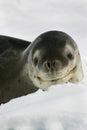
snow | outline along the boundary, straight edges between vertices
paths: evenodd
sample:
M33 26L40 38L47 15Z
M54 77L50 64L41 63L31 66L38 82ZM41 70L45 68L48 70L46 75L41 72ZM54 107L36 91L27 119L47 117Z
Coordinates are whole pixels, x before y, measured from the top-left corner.
M87 89L85 83L85 81L81 81L83 82L78 85L68 84L66 85L52 86L48 91L44 92L41 90L37 91L36 93L32 94L19 98L11 100L11 101L4 105L1 105L0 110L0 129L3 130L67 130L84 130L82 129L86 130L87 128Z
M61 30L68 33L69 34L74 38L78 45L81 55L82 62L84 73L84 79L78 84L73 84L67 83L69 84L51 86L47 91L38 90L36 93L31 94L15 99L14 99L7 103L0 106L0 130L87 130L87 78L87 56L86 58L87 52L86 53L87 48L87 44L86 46L87 38L87 1L85 0L81 1L77 0L65 0L67 1L61 0L46 0L42 1L38 0L13 0L15 1L9 0L0 0L0 34L10 35L11 36L20 38L31 41L35 39L39 34L49 30Z

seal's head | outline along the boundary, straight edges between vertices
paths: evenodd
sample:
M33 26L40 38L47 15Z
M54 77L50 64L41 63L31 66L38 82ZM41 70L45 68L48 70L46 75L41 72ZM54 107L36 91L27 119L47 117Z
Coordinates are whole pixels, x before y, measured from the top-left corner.
M30 77L34 84L36 86L44 90L48 88L50 85L55 84L60 84L65 83L69 81L74 83L78 82L82 79L83 75L83 74L80 57L78 49L76 44L74 40L68 35L63 32L55 31L49 31L51 32L47 32L41 35L34 41L33 42L31 46L32 49L31 49L29 57L29 73Z

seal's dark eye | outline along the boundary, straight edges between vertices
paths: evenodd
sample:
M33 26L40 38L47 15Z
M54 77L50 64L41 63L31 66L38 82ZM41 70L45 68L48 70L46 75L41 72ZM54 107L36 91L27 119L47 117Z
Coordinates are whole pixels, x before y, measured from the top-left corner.
M67 55L68 59L72 60L74 57L72 53L68 53Z
M34 58L34 65L37 65L38 61L38 58Z

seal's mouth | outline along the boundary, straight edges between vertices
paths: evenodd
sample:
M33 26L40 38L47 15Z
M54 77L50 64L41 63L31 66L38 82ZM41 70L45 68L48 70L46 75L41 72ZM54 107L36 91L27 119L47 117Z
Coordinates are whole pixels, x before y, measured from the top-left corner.
M56 82L57 80L57 82L61 80L68 79L70 80L71 76L72 78L73 73L76 68L76 65L72 70L64 75L65 76L58 78L60 77L56 78L58 77L51 79L46 79L48 80L44 79L43 79L39 76L35 77L38 79L36 80L40 80L38 81L42 83L45 82ZM68 78L67 79L67 77L68 77Z

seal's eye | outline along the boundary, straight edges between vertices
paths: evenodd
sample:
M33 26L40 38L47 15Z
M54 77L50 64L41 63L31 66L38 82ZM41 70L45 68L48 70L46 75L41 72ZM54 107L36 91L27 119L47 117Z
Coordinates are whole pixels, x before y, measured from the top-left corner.
M36 56L34 59L34 65L37 65L38 63L38 58Z
M74 57L72 53L68 53L67 55L68 59L72 60Z

